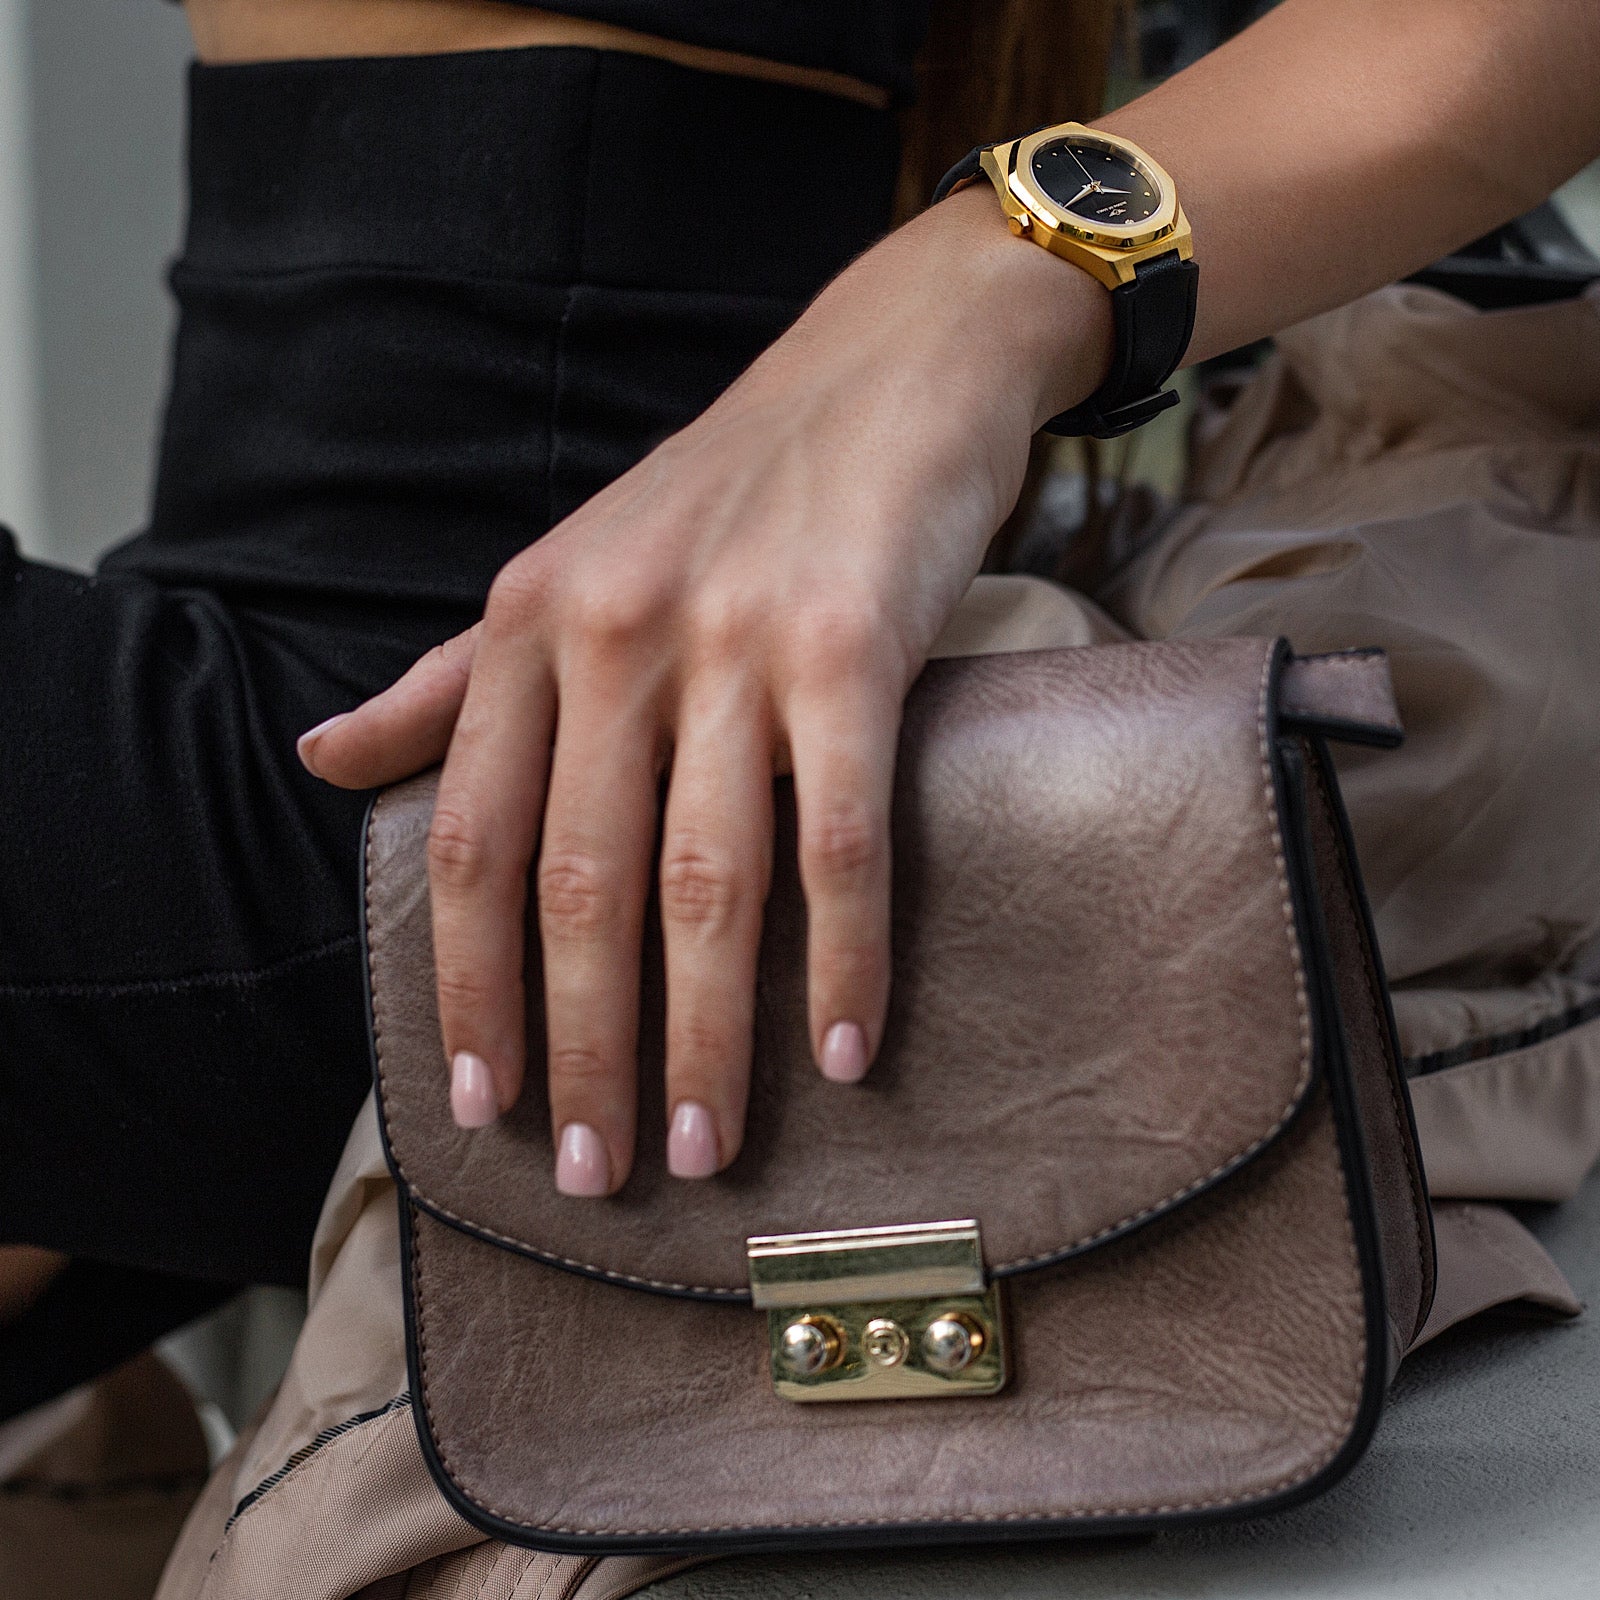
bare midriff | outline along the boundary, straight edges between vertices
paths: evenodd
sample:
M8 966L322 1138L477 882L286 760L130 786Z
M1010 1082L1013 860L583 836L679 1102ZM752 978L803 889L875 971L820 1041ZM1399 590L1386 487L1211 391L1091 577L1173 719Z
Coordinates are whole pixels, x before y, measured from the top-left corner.
M647 55L697 69L789 84L845 97L880 109L889 102L887 90L846 74L783 63L751 55L690 45L601 22L490 0L184 0L199 59L214 64L377 55L415 55L509 48L580 46Z

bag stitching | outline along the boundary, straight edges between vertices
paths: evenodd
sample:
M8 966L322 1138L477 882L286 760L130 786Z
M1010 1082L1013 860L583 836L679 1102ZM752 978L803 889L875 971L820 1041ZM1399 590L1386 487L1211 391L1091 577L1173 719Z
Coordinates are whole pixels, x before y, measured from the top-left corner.
M1349 1343L1356 1355L1349 1374L1349 1400L1328 1431L1328 1444L1308 1466L1291 1471L1267 1486L1240 1494L1148 1505L1104 1505L1062 1513L1023 1511L995 1514L961 1514L917 1519L906 1526L933 1525L973 1526L1033 1522L1050 1524L1113 1517L1171 1515L1248 1504L1310 1480L1331 1461L1343 1444L1359 1410L1366 1350L1360 1264L1343 1165L1334 1151L1334 1168L1343 1205L1344 1233L1349 1280L1358 1287L1344 1302ZM499 1520L530 1531L576 1536L609 1537L685 1536L758 1532L777 1534L849 1528L882 1526L881 1518L835 1518L799 1523L708 1524L691 1527L645 1528L597 1528L527 1521L506 1509L477 1499L463 1485L461 1475L429 1422L429 1429L439 1461L459 1491L481 1510ZM431 1416L423 1301L420 1228L411 1229L412 1275L417 1313L420 1389L425 1420Z
M1312 1052L1309 1010L1303 963L1294 925L1286 862L1276 811L1267 727L1275 651L1269 646L1263 666L1257 716L1257 730L1263 776L1263 813L1266 832L1272 845L1295 982L1300 1028L1301 1061L1296 1083L1284 1108L1266 1132L1207 1172L1154 1203L1064 1245L993 1266L992 1274L1009 1274L1080 1251L1169 1209L1254 1157L1278 1136L1293 1116L1310 1084ZM551 1264L576 1269L607 1281L650 1289L744 1299L749 1289L736 1286L691 1284L636 1275L544 1250L467 1218L423 1193L410 1177L391 1142L391 1154L396 1171L407 1188L415 1191L427 1211L488 1241L513 1246ZM368 824L366 885L369 967L371 982L375 1050L380 1090L386 1090L383 1038L379 1009L376 953L377 939L371 936L372 841L374 829Z
M1109 1235L1128 1228L1177 1203L1253 1157L1282 1131L1299 1105L1310 1083L1312 1044L1307 985L1296 931L1285 855L1276 810L1276 799L1267 731L1274 651L1268 648L1262 676L1257 717L1258 744L1263 778L1263 820L1273 851L1287 940L1293 969L1300 1034L1301 1061L1297 1081L1285 1108L1267 1132L1202 1176L1155 1203L1069 1245L997 1266L995 1273L1018 1270L1088 1246Z
M549 1265L571 1269L608 1282L650 1290L670 1290L681 1294L713 1297L722 1301L748 1302L750 1290L733 1287L691 1284L643 1277L539 1249L522 1240L466 1218L421 1193L401 1169L401 1177L416 1193L415 1204L438 1220L452 1224L471 1236L501 1245Z
M1314 654L1295 658L1302 663L1315 663L1320 667L1368 670L1372 661L1386 655L1380 648L1361 651L1348 651ZM1326 712L1285 695L1281 708L1285 715L1315 718L1326 717ZM1401 725L1397 715L1387 715L1380 719L1363 717L1350 719L1353 723L1368 725L1395 732L1401 732Z
M1141 1506L1104 1505L1051 1516L1032 1512L958 1515L919 1519L921 1523L964 1526L1030 1522L1072 1522L1112 1516L1154 1516L1218 1509L1270 1496L1314 1477L1338 1453L1359 1409L1366 1352L1362 1313L1364 1298L1359 1290L1345 1301L1347 1319L1358 1336L1349 1342L1357 1352L1347 1405L1329 1433L1330 1443L1308 1468L1297 1469L1265 1487L1245 1494ZM1257 727L1264 781L1265 815L1277 865L1301 1022L1303 1084L1309 1077L1311 1053L1309 1006L1302 958L1294 928L1292 903L1280 827L1274 824L1274 790L1267 725L1274 653L1269 650L1263 672ZM781 1533L882 1525L878 1518L834 1518L806 1523L706 1525L689 1528L597 1529L529 1522L495 1506L474 1500L490 1516L530 1531L578 1536L641 1537L756 1532ZM413 1294L416 1311L419 1386L425 1419L431 1414L428 1354L421 1258L421 1229L410 1229ZM1348 1185L1341 1160L1335 1159L1335 1173L1343 1202L1344 1234L1351 1281L1360 1285L1360 1262L1355 1240ZM462 1493L468 1495L441 1439L432 1434L439 1462ZM374 1035L381 1067L381 1034L374 986ZM367 896L370 908L371 831L369 827Z

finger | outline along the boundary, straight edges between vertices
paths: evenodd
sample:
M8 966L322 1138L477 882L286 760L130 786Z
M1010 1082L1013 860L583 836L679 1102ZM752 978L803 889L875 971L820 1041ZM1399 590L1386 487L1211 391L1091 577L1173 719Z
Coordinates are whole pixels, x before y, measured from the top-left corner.
M481 1126L512 1106L520 1093L525 1060L524 923L529 872L541 817L555 718L554 686L548 663L526 638L509 629L482 636L442 773L430 832L428 856L440 1022L451 1078L452 1109L462 1126Z
M900 697L858 678L841 688L808 696L789 710L789 735L798 817L800 875L807 906L808 1011L814 1057L825 1076L845 1083L863 1077L880 1044L889 986L890 858L889 820Z
M580 679L575 688L565 685L536 879L544 974L549 1103L557 1146L556 1185L566 1195L596 1196L612 1193L624 1182L632 1162L636 1117L640 949L655 831L660 741L656 718L637 679L630 690L598 693Z
M661 849L660 896L666 967L666 1088L669 1171L681 1178L705 1178L733 1161L742 1140L749 1085L756 972L763 908L770 878L772 821L772 763L769 721L756 691L724 679L686 694L672 767Z
M481 624L427 651L399 680L352 711L332 717L301 735L296 745L301 760L311 773L337 786L356 789L376 787L395 782L442 760L467 690Z

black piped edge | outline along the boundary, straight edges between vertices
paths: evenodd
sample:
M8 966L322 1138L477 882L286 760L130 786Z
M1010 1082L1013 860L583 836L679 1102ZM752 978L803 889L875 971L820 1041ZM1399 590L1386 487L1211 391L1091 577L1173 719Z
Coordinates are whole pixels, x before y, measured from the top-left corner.
M644 1280L542 1252L533 1247L491 1232L446 1212L419 1194L401 1179L391 1158L390 1167L402 1194L417 1210L443 1225L486 1245L535 1262L549 1268L616 1287L661 1298L749 1306L752 1298L749 1290L704 1286L673 1285L654 1280ZM384 1143L387 1156L388 1142L385 1130Z
M361 946L366 1019L380 1138L386 1162L403 1199L437 1222L489 1246L576 1276L665 1298L745 1305L751 1302L750 1290L680 1285L642 1279L561 1257L479 1226L438 1206L407 1180L392 1149L379 1075L365 893L366 841L378 797L368 805L362 833ZM1314 1094L1321 1071L1319 1053L1315 1050L1304 1088L1270 1133L1201 1180L1153 1207L1074 1245L988 1271L992 1282L1058 1266L1111 1245L1162 1220L1214 1191L1279 1143L1299 1121ZM1275 644L1267 691L1268 747L1277 739L1281 673L1292 652L1282 639ZM1295 928L1303 960L1307 952L1302 930ZM1286 828L1281 794L1277 812L1281 828Z
M444 1467L429 1422L421 1369L412 1275L413 1204L397 1179L407 1360L418 1440L428 1470L447 1501L471 1526L514 1545L581 1557L607 1554L808 1552L890 1546L923 1547L961 1543L1018 1543L1050 1538L1104 1537L1241 1521L1293 1508L1324 1493L1348 1473L1364 1454L1377 1427L1389 1381L1387 1303L1371 1182L1336 993L1332 992L1322 911L1311 863L1301 757L1285 739L1277 707L1279 678L1291 651L1280 638L1270 668L1267 716L1269 762L1284 842L1293 913L1308 971L1315 1071L1328 1086L1358 1259L1365 1309L1363 1382L1357 1411L1343 1443L1323 1466L1300 1483L1271 1494L1199 1511L1096 1518L1037 1519L1000 1523L888 1523L848 1528L788 1528L674 1535L557 1534L502 1518L480 1507ZM369 962L363 960L369 1039L376 1072ZM371 806L362 833L362 939L366 948L365 859ZM1335 810L1350 849L1348 827L1334 786ZM394 1170L386 1129L383 1149ZM1363 892L1359 909L1371 921Z
M1394 1071L1394 1090L1404 1114L1405 1133L1416 1162L1414 1175L1419 1216L1426 1220L1429 1271L1412 1336L1420 1332L1430 1314L1437 1285L1437 1241L1421 1143L1419 1139L1391 995L1367 890L1357 864L1359 860L1348 814L1329 752L1323 742L1313 738L1312 747L1319 766L1342 855L1348 867L1347 882L1356 910L1360 935L1375 973L1390 1064ZM1360 1128L1359 1114L1354 1120L1358 1132Z
M1399 748L1404 742L1404 731L1377 724L1287 711L1282 714L1282 725L1288 730L1305 733L1343 743L1389 750Z

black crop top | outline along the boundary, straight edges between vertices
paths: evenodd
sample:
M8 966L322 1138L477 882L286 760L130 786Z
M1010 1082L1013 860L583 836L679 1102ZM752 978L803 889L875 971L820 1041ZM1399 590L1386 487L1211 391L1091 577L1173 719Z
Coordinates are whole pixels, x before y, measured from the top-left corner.
M681 43L751 55L793 65L835 71L883 87L898 101L910 100L913 90L913 61L926 33L931 0L510 0L515 4L536 4L539 9L616 25Z
M609 23L685 43L746 54L795 65L836 71L883 87L904 102L913 91L913 61L926 33L931 0L536 0L542 9Z

